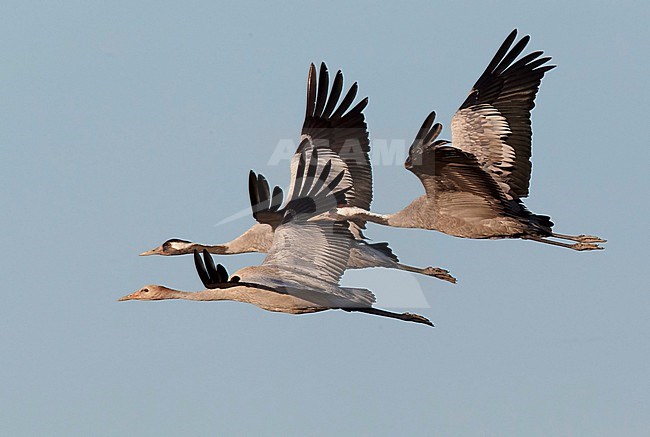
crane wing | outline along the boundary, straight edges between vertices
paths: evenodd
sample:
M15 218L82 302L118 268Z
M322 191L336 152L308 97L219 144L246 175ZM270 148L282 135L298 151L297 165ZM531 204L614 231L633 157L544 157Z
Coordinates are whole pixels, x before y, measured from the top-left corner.
M450 145L448 141L436 140L443 127L438 123L434 124L435 112L431 112L422 125L414 141L409 150L409 155L405 163L405 167L417 176L423 184L428 198L435 201L439 209L458 210L458 214L453 215L481 217L485 218L494 216L498 212L505 212L506 198L499 185L495 180L482 166L474 155Z
M534 101L544 74L556 66L545 64L552 58L542 57L543 51L536 51L515 60L524 50L530 38L525 36L512 46L517 36L516 28L507 37L454 116L451 123L453 146L475 156L477 160L495 179L501 186L508 198L526 197L529 192L529 184L532 166L530 161L532 133L531 126L531 111L534 107Z
M305 150L301 155L290 199L285 206L272 214L275 229L273 243L261 267L245 269L243 277L247 282L260 283L283 290L292 295L320 304L339 307L369 306L375 301L372 293L364 289L346 289L338 286L339 281L347 266L351 245L354 239L347 222L322 219L318 216L338 205L345 204L345 192L350 189L349 179L344 178L346 171L341 172L330 180L333 162L329 161L321 166L318 149L314 149L310 155ZM259 184L260 177L250 177L260 193L253 193L250 199L261 199L269 195L268 186L264 187ZM258 220L265 215L258 212ZM273 272L272 278L268 272Z
M346 202L345 194L350 188L350 180L345 178L345 170L330 178L332 170L332 161L327 161L323 166L319 157L320 151L314 148L308 156L308 150L301 153L292 192L286 205L281 209L272 211L270 206L262 212L258 205L273 205L273 201L268 201L269 193L268 184L263 177L256 176L251 172L250 183L251 202L258 221L265 222L272 225L275 230L273 243L263 265L278 267L308 277L316 277L333 284L337 284L347 265L351 243L354 238L348 228L347 222L336 222L316 217Z
M264 176L251 170L249 173L249 194L253 217L261 224L270 224L275 229L280 223L282 219L282 213L279 209L283 200L283 192L281 188L276 186L271 194L268 182Z
M347 266L350 248L353 238L348 230L347 222L336 222L329 220L321 220L309 221L297 217L281 225L276 231L272 247L262 265L278 267L287 272L288 276L313 277L319 280L337 285Z
M253 216L259 223L271 225L274 230L286 220L287 214L310 214L314 216L325 212L339 205L346 204L346 196L351 188L351 180L345 166L337 155L333 155L331 160L327 160L324 164L321 155L332 155L332 151L326 150L320 152L316 149L308 148L301 153L297 170L298 174L292 182L292 190L284 207L280 209L283 197L283 191L276 186L271 194L268 182L263 175L250 171L249 176L249 193Z
M219 264L215 265L211 255L205 248L202 252L203 254L203 261L196 248L193 252L194 263L198 274L205 287L209 289L220 289L244 286L283 293L278 289L260 284L246 282L242 282L238 276L233 276L229 278L227 271L223 265Z
M450 146L438 146L433 149L435 162L433 176L427 172L416 173L422 182L428 196L435 200L440 210L458 210L461 215L486 218L506 213L506 200L499 186L491 176L485 172L478 161L472 155Z
M371 306L375 299L373 293L366 289L352 288L343 288L338 285L341 277L347 267L351 244L354 238L348 229L348 221L308 220L308 214L299 214L291 217L276 230L272 247L264 261L262 267L273 269L277 275L273 283L288 293L312 302L343 308Z
M368 131L363 111L369 101L366 97L350 109L359 89L355 82L341 101L343 87L343 75L340 70L336 74L330 90L329 85L329 73L326 65L322 62L318 79L315 66L311 63L308 79L306 112L301 135L301 143L291 161L291 192L301 153L307 148L331 151L339 156L347 167L354 186L347 196L349 205L369 209L372 198L372 173L369 154L370 150ZM326 154L321 154L322 159L326 158Z
M368 305L374 301L373 294L366 290L349 290L337 286L347 266L351 247L354 237L350 231L348 222L323 219L318 216L336 206L345 203L344 193L350 188L350 184L340 172L330 183L326 185L330 171L331 160L321 167L319 158L313 156L319 153L316 148L312 153L309 164L305 163L307 154L303 151L298 165L296 178L291 199L282 210L282 221L275 231L273 243L262 266L276 270L281 281L285 283L297 283L312 290L321 290L337 301L337 305L344 301L348 305Z

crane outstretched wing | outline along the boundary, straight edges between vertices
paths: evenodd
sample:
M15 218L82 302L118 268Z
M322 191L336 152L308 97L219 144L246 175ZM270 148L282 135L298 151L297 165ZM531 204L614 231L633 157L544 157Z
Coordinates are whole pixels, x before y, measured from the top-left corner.
M203 249L203 261L196 248L193 252L194 261L197 272L204 286L209 289L221 289L242 286L256 288L269 291L281 292L283 291L261 284L242 282L238 276L229 277L227 271L223 265L219 264L215 265L211 255L206 249Z
M274 285L297 297L324 305L342 308L351 307L369 307L376 301L373 293L365 289L339 287L339 281L347 267L351 245L355 241L348 228L348 221L309 220L310 214L301 214L291 215L287 212L286 221L276 229L273 244L262 265L273 270L276 274ZM247 275L247 280L254 278Z
M520 220L528 217L534 220L545 219L544 226L552 226L549 217L531 214L519 198L509 198L503 191L502 186L473 155L450 145L448 141L436 139L442 128L439 123L433 124L436 113L432 112L425 120L416 137L409 151L405 166L419 178L425 189L427 197L435 202L437 211L444 215L460 217L470 220L477 220L508 216Z
M506 201L500 188L493 178L483 170L478 162L473 156L451 146L438 146L433 149L435 164L434 176L430 178L425 175L419 176L428 195L432 196L437 201L439 210L457 210L460 216L487 218L506 213ZM451 196L445 195L452 192Z
M440 210L458 210L458 214L462 215L487 218L493 216L497 213L505 213L507 200L499 185L491 175L487 173L474 155L449 145L448 141L436 139L443 128L439 123L435 123L435 112L431 112L425 120L409 150L409 155L405 163L405 167L417 176L423 184L428 198L434 200Z
M346 195L351 189L351 181L344 165L334 170L333 163L341 162L338 156L334 155L332 160L327 160L324 165L320 155L333 153L327 150L319 152L316 148L303 151L300 155L296 176L292 184L292 190L284 207L280 209L283 197L283 191L276 186L271 194L268 182L263 175L257 175L252 170L249 174L249 195L254 218L260 223L271 225L274 230L287 219L287 215L306 214L313 216L323 213L337 206L346 204Z
M358 87L355 82L341 100L343 88L343 73L339 70L336 74L330 90L329 87L329 73L325 63L321 63L318 81L315 66L311 64L308 77L306 113L301 134L301 142L291 161L291 178L292 184L289 191L293 191L293 185L301 154L307 148L331 151L340 157L347 168L354 186L347 195L349 205L369 209L372 198L372 172L369 154L370 148L367 127L363 111L369 101L366 97L350 109L357 95ZM321 160L330 159L326 154L321 153Z
M275 185L272 194L267 179L261 174L256 174L252 169L249 173L249 194L253 217L261 224L270 224L275 228L281 222L282 214L279 210L283 200L283 190L279 187Z
M350 181L344 177L346 170L331 178L332 162L328 160L323 166L317 148L309 155L303 150L297 168L297 175L288 201L283 208L271 212L271 208L256 211L258 220L267 220L275 229L273 243L261 267L245 269L242 279L252 283L258 283L279 289L297 297L330 307L347 307L370 306L374 301L374 295L366 289L346 289L338 286L339 281L348 264L350 249L354 241L347 222L328 220L319 216L338 205L345 205L345 194L350 188ZM251 175L251 201L273 206L277 203L269 199L270 193L266 179Z
M350 188L349 180L344 178L344 172L338 174L328 183L331 170L331 160L321 166L318 149L314 149L308 161L306 151L301 154L290 199L285 206L276 213L282 215L280 223L276 226L273 243L262 265L276 269L284 280L315 284L328 289L334 289L333 293L343 293L338 287L338 283L347 266L351 245L354 239L347 222L329 220L318 217L336 206L345 204L345 194ZM268 189L257 187L266 194Z
M474 85L468 96L453 117L451 124L453 146L475 156L477 160L495 179L500 185L508 198L519 198L528 196L532 165L530 160L532 135L531 124L531 111L534 107L534 101L544 74L556 66L545 64L552 58L542 57L543 51L536 51L526 55L515 61L525 48L530 38L526 35L513 45L518 33L515 28L502 44L485 70Z

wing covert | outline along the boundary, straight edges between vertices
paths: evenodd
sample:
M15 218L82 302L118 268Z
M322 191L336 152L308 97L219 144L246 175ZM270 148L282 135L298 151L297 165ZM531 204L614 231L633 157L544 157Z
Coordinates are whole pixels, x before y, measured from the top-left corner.
M531 111L534 107L534 101L544 74L556 66L545 64L552 58L542 57L543 51L536 51L515 60L523 51L531 37L525 36L512 46L518 33L515 28L503 43L485 70L474 85L468 96L453 117L451 124L453 145L475 156L478 161L498 182L508 198L526 197L529 192L529 184L532 167L530 159L532 135L531 122Z
M342 99L343 83L343 73L339 70L336 74L328 94L329 74L326 64L322 62L317 80L316 67L311 63L308 79L306 112L301 135L301 143L291 162L292 180L295 173L300 153L307 147L330 150L341 157L347 167L354 186L348 196L348 205L369 209L372 198L372 173L369 154L370 146L368 131L363 112L368 102L366 97L351 108L359 88L355 82Z

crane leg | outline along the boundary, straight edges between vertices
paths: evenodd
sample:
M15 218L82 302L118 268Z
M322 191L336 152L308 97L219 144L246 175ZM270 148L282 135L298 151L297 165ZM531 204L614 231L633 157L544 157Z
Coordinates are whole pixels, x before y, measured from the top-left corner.
M580 242L573 244L564 243L550 240L542 237L532 236L523 236L520 238L536 241L542 243L563 247L571 249L578 251L599 250L605 249L604 248L596 244Z
M397 268L401 270L412 272L434 277L443 280L453 283L457 282L456 278L451 275L448 270L440 268L432 267L420 268L407 265L399 263L397 263Z
M417 314L407 313L396 313L383 310L376 308L363 308L340 308L348 312L361 312L365 313L384 317L393 318L401 320L406 321L425 324L429 326L434 326L432 322L423 316Z
M596 236L586 235L582 234L577 236L568 235L552 233L551 236L557 238L574 241L584 243L603 243L608 241Z

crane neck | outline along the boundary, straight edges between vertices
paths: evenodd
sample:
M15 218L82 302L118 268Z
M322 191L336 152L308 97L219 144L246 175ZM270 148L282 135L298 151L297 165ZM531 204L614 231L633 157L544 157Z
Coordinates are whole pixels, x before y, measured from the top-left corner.
M236 250L236 253L255 252L265 253L269 251L272 245L274 236L274 231L270 224L266 224L256 223L239 237L228 243L231 250Z
M435 224L435 212L432 210L430 201L425 194L415 199L408 205L397 213L391 214L388 216L387 221L389 226L407 228L436 229Z
M187 253L192 253L195 249L199 251L206 250L210 253L218 255L225 254L240 253L238 252L232 252L228 246L228 243L225 244L211 245L193 244L189 249Z
M196 301L222 301L227 300L242 301L241 297L242 293L240 292L246 287L231 287L233 288L217 289L207 289L195 292L190 292L170 289L168 294L165 298L169 299L191 300Z
M366 221L383 225L389 225L390 215L379 214L356 207L344 207L336 209L335 218L339 220Z
M340 208L337 213L340 218L355 220L360 220L375 223L386 226L406 228L415 228L419 227L417 217L413 217L418 214L418 209L415 203L421 203L419 198L413 203L397 213L389 214L381 214L354 207L348 207Z

